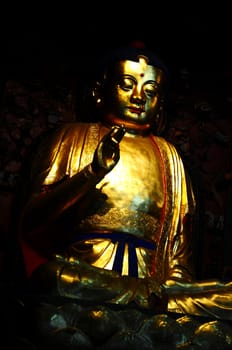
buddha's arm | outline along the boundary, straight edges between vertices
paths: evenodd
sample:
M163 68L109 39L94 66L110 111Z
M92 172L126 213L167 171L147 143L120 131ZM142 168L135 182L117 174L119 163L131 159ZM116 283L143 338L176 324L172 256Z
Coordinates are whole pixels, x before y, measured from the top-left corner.
M154 302L159 306L162 302L162 286L151 277L142 279L128 276L121 276L118 272L95 267L85 262L76 259L74 263L66 260L62 257L57 256L56 259L52 260L46 264L42 265L35 273L32 280L36 282L36 290L40 290L41 286L46 286L51 287L55 294L74 299L95 302L104 302L114 304L126 304L133 302L144 308L154 307Z
M186 239L179 239L179 246L175 251L174 258L171 264L170 274L163 285L163 292L168 298L168 310L172 312L176 312L201 316L213 317L221 318L232 319L231 309L232 311L232 282L226 283L217 279L197 280L191 272L192 271L190 262L191 258L191 244L189 247Z
M64 180L64 181L45 193L38 193L32 195L23 211L21 219L20 228L24 234L42 231L46 229L49 225L55 221L67 210L75 204L80 203L80 211L81 209L81 202L86 195L94 190L95 186L104 175L100 173L96 174L91 171L91 166L89 165L80 172L69 178Z
M188 235L184 228L183 232L177 236L182 237L174 242L173 257L170 264L170 272L166 280L162 285L162 291L167 296L168 302L168 310L171 312L201 316L219 318L232 320L232 282L227 283L217 279L197 280L192 273L191 262L191 244L188 243Z
M167 283L165 287L168 299L168 309L170 312L215 318L218 319L232 320L232 282L224 283L217 280L206 280L204 281L198 281L190 283L175 282L175 284L171 283Z
M117 163L119 159L119 143L124 134L124 129L116 127L111 129L109 133L105 135L99 143L94 153L92 162L81 171L66 179L48 186L49 188L46 193L38 193L43 185L37 186L37 193L32 194L22 213L20 223L20 230L25 238L31 239L39 244L39 238L36 240L42 233L51 235L52 230L55 231L60 228L53 225L62 223L62 216L75 205L81 217L87 206L93 199L95 193L96 185ZM65 222L67 232L70 222ZM73 219L69 215L70 220Z

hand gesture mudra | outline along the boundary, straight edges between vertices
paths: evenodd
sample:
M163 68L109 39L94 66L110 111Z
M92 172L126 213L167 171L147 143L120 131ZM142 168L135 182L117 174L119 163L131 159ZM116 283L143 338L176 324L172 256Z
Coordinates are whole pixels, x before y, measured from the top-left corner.
M119 161L120 155L119 144L125 134L125 130L124 126L113 126L109 133L103 136L96 149L94 153L92 164L92 169L96 174L103 171L105 175L112 170Z

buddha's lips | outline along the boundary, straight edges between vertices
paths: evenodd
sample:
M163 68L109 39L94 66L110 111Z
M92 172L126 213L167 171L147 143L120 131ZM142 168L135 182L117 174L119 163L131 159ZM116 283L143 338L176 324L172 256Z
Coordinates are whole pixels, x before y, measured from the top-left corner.
M127 108L133 113L140 114L145 111L141 108L131 107Z

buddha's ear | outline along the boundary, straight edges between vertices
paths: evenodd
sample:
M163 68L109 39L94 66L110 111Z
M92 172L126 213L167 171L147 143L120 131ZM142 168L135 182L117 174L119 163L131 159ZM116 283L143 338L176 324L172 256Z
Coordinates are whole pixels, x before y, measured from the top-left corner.
M159 120L157 124L157 135L162 135L164 132L166 128L167 124L167 112L165 110L161 110L159 116Z
M96 105L101 105L102 103L102 86L100 82L98 81L96 81L93 86L92 91L92 95Z
M167 112L165 108L165 103L163 98L161 101L161 102L159 111L156 116L155 123L156 127L154 128L156 129L155 131L157 135L162 135L163 131L164 132L167 125Z

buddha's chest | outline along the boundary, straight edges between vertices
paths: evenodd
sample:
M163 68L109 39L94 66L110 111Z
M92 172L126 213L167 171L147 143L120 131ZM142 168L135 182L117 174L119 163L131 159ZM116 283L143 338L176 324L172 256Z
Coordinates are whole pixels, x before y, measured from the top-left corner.
M126 208L133 211L137 210L148 213L153 212L160 211L163 206L164 200L164 177L161 159L152 141L148 138L124 138L120 145L120 160L112 171L106 175L104 179L96 186L105 196L107 205L111 207Z

